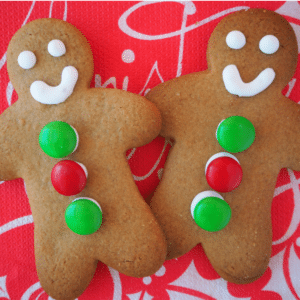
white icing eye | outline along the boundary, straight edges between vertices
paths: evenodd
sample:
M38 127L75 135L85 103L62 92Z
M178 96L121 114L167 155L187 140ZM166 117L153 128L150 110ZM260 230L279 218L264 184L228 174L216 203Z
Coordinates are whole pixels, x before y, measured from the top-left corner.
M31 69L36 63L36 57L34 53L30 51L24 51L20 53L18 57L18 63L21 68L26 69Z
M276 52L279 48L279 40L273 35L266 35L261 39L259 43L259 47L262 52L266 54L272 54Z
M64 43L62 41L58 40L53 40L49 42L48 47L48 52L54 57L59 57L65 54L66 53L66 49Z
M239 31L235 30L228 33L228 35L226 37L226 42L229 48L230 47L232 49L236 49L234 50L241 49L246 43L246 39L243 33Z

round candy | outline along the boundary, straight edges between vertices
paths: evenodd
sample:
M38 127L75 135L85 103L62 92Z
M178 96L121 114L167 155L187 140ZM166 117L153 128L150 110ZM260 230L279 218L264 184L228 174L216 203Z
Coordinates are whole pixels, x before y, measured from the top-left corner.
M86 184L87 176L87 171L84 165L70 160L62 160L55 165L52 170L51 175L51 179L53 186L57 192L63 195L68 196L79 194L84 188Z
M255 129L252 123L247 119L241 116L232 116L227 118L220 123L217 129L216 133L216 137L218 141L222 148L229 152L236 153L241 152L245 150L251 146L254 141L255 137Z
M59 121L54 121L47 124L41 131L39 137L39 142L42 149L46 154L54 158L62 158L67 156L76 150L78 145L79 139L77 132L72 126L65 122Z
M65 214L65 220L70 230L77 234L82 235L88 235L93 233L97 231L100 227L102 223L102 211L100 205L94 200L90 198L78 198L73 200L71 204L67 207Z
M193 218L198 226L203 229L207 231L214 232L222 230L229 222L231 218L231 209L229 205L225 202L221 195L213 191L206 191L198 194L193 200L191 206L191 213Z
M233 190L238 187L242 180L242 176L243 174L242 169L239 162L236 157L231 154L225 152L221 152L214 155L209 159L206 165L205 172L206 178L208 183L213 190L220 192L229 192Z

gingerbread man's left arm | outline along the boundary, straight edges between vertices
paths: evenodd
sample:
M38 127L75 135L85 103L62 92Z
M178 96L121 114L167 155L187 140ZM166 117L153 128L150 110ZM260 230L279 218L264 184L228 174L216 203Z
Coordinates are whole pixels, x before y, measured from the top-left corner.
M100 121L100 126L107 128L107 140L109 141L113 135L118 135L117 139L125 152L127 150L134 147L139 147L152 141L153 138L159 134L161 127L161 116L159 111L153 103L138 95L127 92L121 90L105 89L102 96L104 101L103 116Z
M277 138L278 140L276 148L276 154L280 163L282 168L289 168L295 170L300 170L300 141L299 137L300 129L300 105L283 96L280 102L280 106L282 106L280 114L284 116L284 120L283 124L273 125L278 127L278 131L279 130L284 132L281 134L277 133Z

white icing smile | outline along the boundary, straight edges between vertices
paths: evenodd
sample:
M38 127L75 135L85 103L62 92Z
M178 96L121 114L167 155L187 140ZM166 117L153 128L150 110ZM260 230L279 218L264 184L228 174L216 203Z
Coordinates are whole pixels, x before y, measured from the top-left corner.
M224 68L223 73L223 81L228 92L232 94L237 95L241 97L251 97L256 95L268 88L275 79L275 71L271 68L267 68L262 71L255 79L248 83L244 83L240 76L238 68L234 65L229 65Z
M58 104L63 102L72 94L78 79L78 72L76 68L72 66L68 66L63 69L61 77L61 83L57 86L52 87L42 81L35 81L31 84L30 88L30 92L33 98L37 101L44 104Z

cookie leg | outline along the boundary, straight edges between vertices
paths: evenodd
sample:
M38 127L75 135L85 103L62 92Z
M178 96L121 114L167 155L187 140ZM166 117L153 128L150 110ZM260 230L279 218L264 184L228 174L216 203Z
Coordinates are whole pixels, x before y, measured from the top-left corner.
M190 211L190 206L193 199L197 194L209 188L203 175L205 166L196 155L191 152L193 151L188 144L185 150L183 145L176 143L171 150L165 165L163 177L150 202L151 209L158 220L166 236L168 248L167 253L167 259L177 258L189 251L201 241L200 233L201 229L196 225L192 218Z
M139 277L143 277L151 275L159 269L165 260L166 256L166 243L164 234L153 214L139 192L132 177L128 164L123 157L119 159L110 160L107 170L102 174L95 168L89 168L90 174L90 184L84 192L100 202L103 213L103 222L97 233L97 238L91 244L95 258L112 267L120 272L129 276ZM90 189L89 186L98 188Z
M257 172L256 176L249 176L246 172L244 183L236 190L227 194L223 194L224 198L229 204L232 210L232 217L227 227L220 231L206 236L202 244L207 256L215 269L223 278L231 282L238 283L248 283L252 282L261 276L267 268L271 252L272 237L271 216L271 202L273 195L276 179L273 175L268 179Z
M37 272L42 286L46 293L56 300L73 300L84 292L92 278L97 266L97 261L91 257L85 256L80 253L80 248L78 244L71 240L67 241L63 241L64 247L59 247L53 251L44 249L44 251L39 251L39 246L35 246L36 252L35 250ZM82 243L81 247L86 248Z
M89 240L84 237L71 232L66 223L64 215L67 207L70 201L67 197L60 195L50 186L51 182L37 183L29 179L26 181L26 188L30 203L34 222L34 243L36 266L39 279L44 290L53 298L57 300L72 300L79 296L85 289L92 278L97 266L97 260L90 255Z

